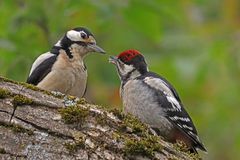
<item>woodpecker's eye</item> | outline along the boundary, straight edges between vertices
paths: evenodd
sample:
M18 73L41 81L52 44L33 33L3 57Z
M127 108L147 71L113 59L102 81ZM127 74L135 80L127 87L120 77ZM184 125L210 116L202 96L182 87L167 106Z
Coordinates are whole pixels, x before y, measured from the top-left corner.
M87 37L86 33L81 32L83 33L81 33L81 38L84 39L88 38Z

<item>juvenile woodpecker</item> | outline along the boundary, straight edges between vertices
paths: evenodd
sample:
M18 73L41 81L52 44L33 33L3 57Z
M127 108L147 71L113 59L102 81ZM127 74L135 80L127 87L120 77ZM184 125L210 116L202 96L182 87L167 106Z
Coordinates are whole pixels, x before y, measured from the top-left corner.
M52 48L49 52L40 55L35 61L32 65L29 76L26 82L37 86L40 88L51 91L57 91L79 97L83 96L86 90L87 80L87 70L83 60L88 53L91 52L106 53L103 49L96 45L96 41L92 33L87 29L82 27L78 27L68 31L66 33Z
M125 113L130 113L138 118L143 122L149 124L158 134L162 136L167 140L171 142L175 142L178 140L185 142L191 152L197 153L196 148L206 151L205 147L201 142L198 136L197 131L190 117L184 108L182 103L176 91L173 87L167 80L160 76L155 73L149 71L147 65L143 56L139 51L135 50L126 50L118 55L117 57L110 57L109 62L115 64L119 76L121 81L120 93L122 100Z

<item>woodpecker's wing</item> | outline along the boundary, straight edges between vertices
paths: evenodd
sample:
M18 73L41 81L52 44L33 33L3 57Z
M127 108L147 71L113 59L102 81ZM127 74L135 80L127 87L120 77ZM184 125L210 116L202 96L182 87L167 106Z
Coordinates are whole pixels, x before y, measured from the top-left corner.
M49 52L41 55L36 59L32 66L29 76L27 80L27 83L31 84L36 85L51 71L51 69L57 58L57 55L53 54Z
M87 94L86 93L88 88L88 79L86 85L82 98L83 97ZM84 62L84 68L86 72L87 70L87 68Z
M154 73L149 72L146 76L140 77L146 85L148 85L156 94L158 98L158 101L161 106L164 110L166 114L166 118L175 126L189 138L195 145L197 147L205 151L206 151L197 134L197 131L190 117L184 108L176 91L172 86L171 84L161 77Z
M156 84L156 88L158 85L159 87L164 89L164 91L168 90L168 93L172 93L175 98L180 102L181 102L181 100L178 94L173 86L163 77L157 74L152 72L148 72L146 76L147 76L151 77L150 81L151 82L147 84L152 85L153 83L155 87Z

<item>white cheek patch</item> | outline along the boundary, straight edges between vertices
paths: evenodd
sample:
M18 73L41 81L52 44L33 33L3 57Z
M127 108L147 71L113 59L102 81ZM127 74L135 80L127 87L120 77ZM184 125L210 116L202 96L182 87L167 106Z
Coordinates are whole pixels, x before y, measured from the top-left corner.
M69 31L68 31L66 35L70 40L75 41L82 41L83 39L81 37L81 33L84 33L85 35L87 34L83 31L82 31L78 32L80 31L71 30Z
M127 73L132 71L134 68L132 65L125 65L124 63L124 68L126 69L124 69Z
M129 73L133 70L134 70L134 67L131 65L129 65L123 64L124 67L121 67L121 65L119 65L119 68L122 75L125 75Z

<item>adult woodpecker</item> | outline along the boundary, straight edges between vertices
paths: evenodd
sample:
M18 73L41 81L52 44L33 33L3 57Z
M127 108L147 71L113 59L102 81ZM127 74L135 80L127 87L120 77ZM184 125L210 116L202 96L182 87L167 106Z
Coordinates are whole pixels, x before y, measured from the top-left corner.
M67 94L73 95L78 97L82 97L86 91L87 79L87 70L83 60L88 53L91 52L106 53L103 49L96 45L96 41L92 33L87 29L82 27L78 27L68 31L65 34L52 48L49 52L40 55L35 61L32 65L29 76L26 82L37 86L40 88L51 91L58 91Z
M115 64L119 76L121 81L120 93L122 100L125 113L130 113L138 118L143 122L149 124L152 128L156 130L158 134L162 136L167 140L171 142L175 142L178 140L185 142L191 152L197 153L196 148L206 151L205 147L201 142L198 136L197 131L190 117L184 108L182 103L176 91L173 87L167 80L160 76L155 73L149 71L147 65L143 56L139 51L135 50L126 50L118 55L117 57L110 57L109 62Z

